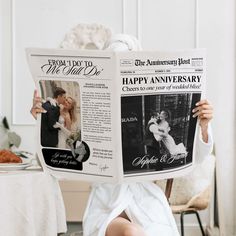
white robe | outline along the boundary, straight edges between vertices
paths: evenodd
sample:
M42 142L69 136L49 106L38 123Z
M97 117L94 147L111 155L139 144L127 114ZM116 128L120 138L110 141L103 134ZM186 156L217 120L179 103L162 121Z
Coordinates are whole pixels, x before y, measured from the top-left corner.
M124 211L132 222L139 224L141 226L148 236L160 235L161 236L172 236L179 235L176 225L166 198L161 189L151 182L139 182L135 183L127 183L112 185L114 184L100 184L94 185L89 199L83 222L83 236L105 236L106 229L109 223L117 216Z
M83 221L83 236L105 236L106 229L109 223L117 216L124 211L132 222L139 224L143 229L147 236L175 236L179 235L174 218L166 198L162 190L157 185L150 181L144 182L115 184L110 184L106 183L100 184L94 184L88 201ZM196 154L197 162L201 162L204 158L210 154L212 150L213 144L211 130L209 133L208 143L204 143L201 137L201 133L199 133L199 137L196 141Z

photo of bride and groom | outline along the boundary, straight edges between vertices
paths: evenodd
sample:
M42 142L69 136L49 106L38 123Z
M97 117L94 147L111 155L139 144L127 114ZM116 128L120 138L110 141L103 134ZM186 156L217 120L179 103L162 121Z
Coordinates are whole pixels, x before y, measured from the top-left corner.
M150 156L160 156L160 146L162 146L168 154L173 155L183 154L186 158L187 152L186 148L183 143L176 144L174 139L169 133L171 129L169 124L167 120L170 116L170 112L163 110L160 112L154 112L151 117L147 124L145 136L144 141L147 148L147 154Z
M43 101L42 106L46 113L42 113L41 124L41 145L44 147L51 147L65 150L66 149L71 150L73 156L79 161L84 161L84 158L88 158L88 147L81 139L80 121L80 117L79 104L76 102L79 101L79 85L74 82L52 81L40 81L40 85L42 93L42 97Z
M177 167L182 167L191 163L193 156L193 150L196 124L197 120L192 117L191 112L195 104L200 98L200 93L183 93L181 94L168 94L148 95L132 96L122 97L121 101L122 133L122 148L124 172L128 174L138 173L148 171L159 171L170 170Z

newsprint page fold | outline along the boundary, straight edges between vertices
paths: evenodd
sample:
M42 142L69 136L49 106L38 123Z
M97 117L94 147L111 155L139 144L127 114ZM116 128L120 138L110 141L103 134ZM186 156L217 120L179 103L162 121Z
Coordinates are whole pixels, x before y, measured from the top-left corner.
M44 168L55 176L66 179L83 180L95 182L112 182L153 180L165 178L171 178L183 175L191 170L195 162L194 142L197 131L197 118L192 118L192 110L204 94L206 78L205 73L206 68L205 49L174 51L165 51L116 52L106 51L84 50L42 49L30 48L26 50L30 70L39 94L43 101L42 105L46 112L41 114L37 119L38 141L37 153Z

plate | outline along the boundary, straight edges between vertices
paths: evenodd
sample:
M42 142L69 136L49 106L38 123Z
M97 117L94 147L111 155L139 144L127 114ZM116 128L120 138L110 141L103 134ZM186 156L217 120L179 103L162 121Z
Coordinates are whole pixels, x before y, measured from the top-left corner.
M24 162L20 163L0 163L0 170L4 171L17 170L22 170L31 166L32 164L31 160L27 160L23 159L22 161Z

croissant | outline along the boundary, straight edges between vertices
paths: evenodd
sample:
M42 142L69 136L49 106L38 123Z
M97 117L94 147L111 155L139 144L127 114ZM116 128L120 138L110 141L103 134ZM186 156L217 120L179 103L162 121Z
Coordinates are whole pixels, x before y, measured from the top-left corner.
M0 150L0 163L22 163L22 159L21 158L10 151L8 150Z

